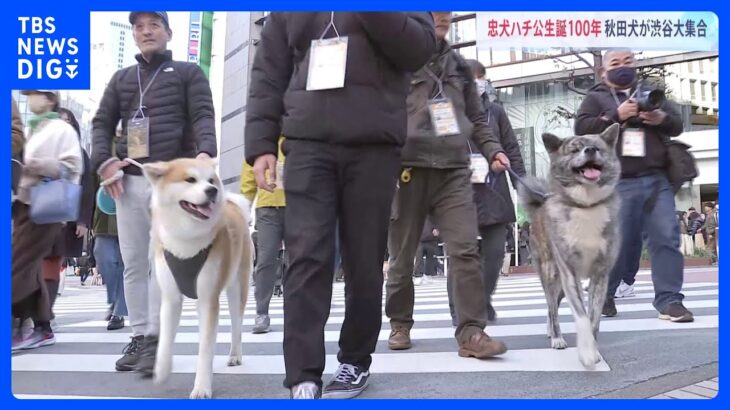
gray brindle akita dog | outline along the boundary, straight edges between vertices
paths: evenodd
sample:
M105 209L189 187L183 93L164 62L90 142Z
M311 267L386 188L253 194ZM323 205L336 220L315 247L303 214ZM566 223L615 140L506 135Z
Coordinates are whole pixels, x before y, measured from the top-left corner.
M620 238L618 221L619 199L615 188L621 174L619 161L615 149L619 133L619 124L614 124L599 135L576 136L563 139L551 134L543 134L542 138L551 160L549 180L529 179L518 189L522 203L526 206L531 219L531 253L541 279L548 307L548 335L553 349L563 349L568 346L561 334L558 311L561 300L565 297L574 314L579 359L585 368L592 369L601 359L596 340L610 272L617 258ZM581 279L590 279L588 309L584 304Z

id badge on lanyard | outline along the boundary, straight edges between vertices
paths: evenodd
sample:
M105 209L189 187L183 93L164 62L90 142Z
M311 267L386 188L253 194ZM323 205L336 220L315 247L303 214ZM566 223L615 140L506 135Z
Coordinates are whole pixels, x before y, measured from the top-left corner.
M645 157L646 153L645 140L645 133L643 129L635 128L628 128L623 131L622 138L622 156L627 157Z
M127 132L128 156L133 159L145 158L149 157L149 117L145 117L143 118L133 119L128 122Z
M150 155L149 145L150 133L150 128L149 117L144 116L144 110L145 106L143 104L144 96L165 64L159 66L143 91L139 66L137 66L137 71L138 83L140 95L138 108L133 117L127 124L127 154L129 158L134 159L148 158Z
M306 90L310 91L335 89L344 88L347 60L348 40L347 36L340 36L334 23L334 12L332 12L330 22L318 40L311 40L310 55L307 79ZM323 38L331 27L338 37L327 39Z
M458 135L460 134L460 130L452 102L446 98L442 98L429 101L429 109L432 122L435 132L437 136L447 136Z
M460 134L460 128L457 119L452 101L444 96L443 81L432 72L428 67L424 67L425 72L435 81L438 87L438 92L435 98L430 99L428 103L430 116L436 136L451 136Z
M486 159L482 154L476 153L472 153L470 156L470 168L472 172L471 179L471 183L475 184L480 183L487 183L486 179L489 172L489 167L488 163Z

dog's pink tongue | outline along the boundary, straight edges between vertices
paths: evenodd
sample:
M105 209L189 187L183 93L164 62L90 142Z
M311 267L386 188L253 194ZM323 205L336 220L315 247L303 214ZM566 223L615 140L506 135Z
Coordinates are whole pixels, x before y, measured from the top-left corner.
M210 217L212 213L212 209L209 204L204 206L197 206L196 208L198 212L207 217Z
M585 168L583 171L583 176L587 179L594 181L599 179L601 175L601 171L597 169L588 167L590 168Z

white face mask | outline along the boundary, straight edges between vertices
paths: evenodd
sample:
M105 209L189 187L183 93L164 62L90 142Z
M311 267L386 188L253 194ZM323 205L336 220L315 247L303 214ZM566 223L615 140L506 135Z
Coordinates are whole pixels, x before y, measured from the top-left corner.
M478 93L481 97L486 91L487 86L487 82L486 79L475 79L475 82L477 86Z
M43 94L29 94L28 97L28 106L30 111L37 115L50 111L52 104L50 100Z

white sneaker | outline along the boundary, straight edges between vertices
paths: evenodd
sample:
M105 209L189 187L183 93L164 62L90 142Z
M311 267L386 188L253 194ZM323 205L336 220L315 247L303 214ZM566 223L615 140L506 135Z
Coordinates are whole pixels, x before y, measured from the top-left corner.
M415 286L419 286L423 284L424 283L423 276L419 277L414 278L414 284Z
M615 293L615 298L622 298L635 297L636 295L633 283L632 285L630 285L626 284L623 280L621 282Z
M590 279L586 279L581 281L581 284L584 291L588 291L590 283Z

